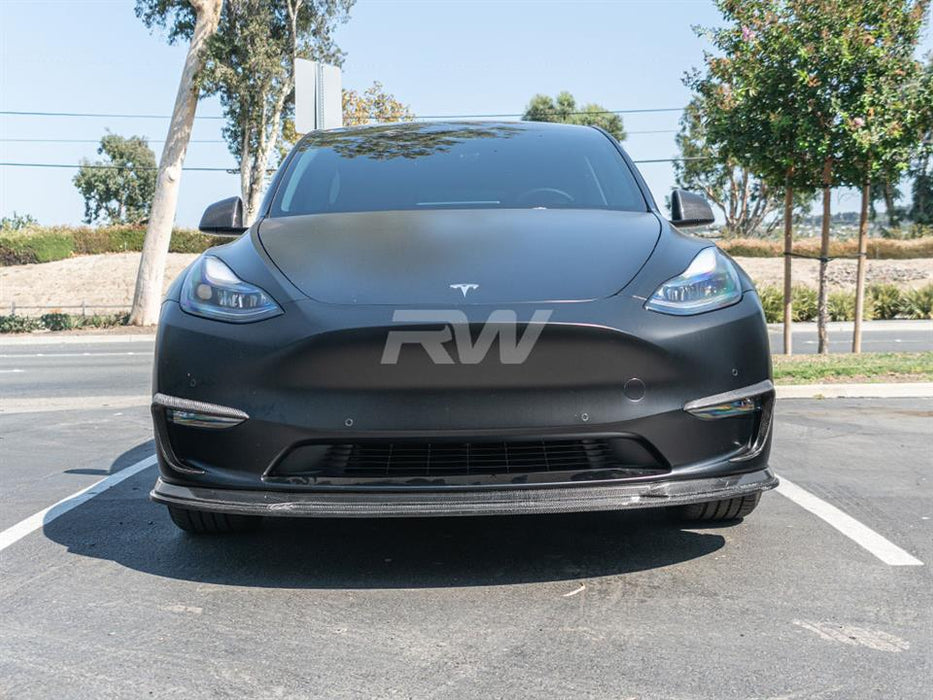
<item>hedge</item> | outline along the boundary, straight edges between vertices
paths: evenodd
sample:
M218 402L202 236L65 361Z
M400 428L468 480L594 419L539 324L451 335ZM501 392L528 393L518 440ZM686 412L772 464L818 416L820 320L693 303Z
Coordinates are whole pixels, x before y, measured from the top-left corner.
M52 331L71 330L83 328L103 328L128 325L129 313L117 314L85 315L58 313L51 313L36 317L14 315L0 316L0 333L14 333L40 331L45 330Z
M867 243L867 257L877 259L908 259L933 257L933 235L921 238L904 240L890 239L869 239ZM779 257L783 255L783 241L764 239L744 239L738 238L717 241L717 245L732 256L743 257ZM858 252L858 240L831 240L829 257L856 257ZM794 241L793 250L795 254L819 257L820 253L820 238L802 238Z
M0 266L47 262L64 259L74 255L141 251L145 234L145 227L30 227L16 231L7 231L0 233ZM223 239L187 229L175 229L172 234L169 252L186 253L199 253L214 245L218 245Z
M31 226L21 230L0 232L0 266L55 261L75 255L141 251L145 232L143 227L118 226L114 227L47 227ZM906 240L879 238L870 239L868 243L868 257L878 259L933 258L933 235ZM783 242L775 239L728 239L717 241L719 247L734 256L745 257L780 257L783 253ZM172 235L169 252L186 253L200 253L212 246L222 243L223 239L189 229L175 229ZM857 240L832 240L829 254L834 257L855 257L857 250ZM818 257L820 248L819 238L799 238L794 244L794 253Z
M916 319L933 319L933 283L917 289L902 290L892 284L875 284L867 287L863 315L863 320ZM793 317L794 322L815 321L818 313L816 290L802 285L792 287ZM855 317L855 292L833 291L828 296L828 312L831 321L852 321ZM783 321L783 290L773 286L763 286L758 288L767 323L779 323Z

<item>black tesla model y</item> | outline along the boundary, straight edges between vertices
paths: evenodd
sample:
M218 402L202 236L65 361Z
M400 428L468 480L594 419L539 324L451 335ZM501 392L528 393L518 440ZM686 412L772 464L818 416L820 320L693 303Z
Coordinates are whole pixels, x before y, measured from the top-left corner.
M237 238L205 252L173 284L162 307L157 343L152 406L160 471L151 498L166 505L176 525L193 532L242 531L268 516L386 517L537 513L663 507L691 520L741 519L777 481L768 466L774 397L768 341L761 305L749 277L710 242L677 230L713 222L712 212L703 198L675 190L670 222L664 218L631 160L613 138L597 128L553 124L469 122L387 125L316 132L302 139L279 168L252 226L245 228L239 197L215 203L203 215L201 230Z

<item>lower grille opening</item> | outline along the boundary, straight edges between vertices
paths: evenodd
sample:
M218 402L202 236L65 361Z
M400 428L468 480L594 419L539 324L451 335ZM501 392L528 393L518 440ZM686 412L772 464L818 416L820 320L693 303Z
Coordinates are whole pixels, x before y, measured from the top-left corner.
M292 450L270 470L266 477L306 476L327 477L368 478L478 476L613 470L626 472L617 476L646 476L669 471L668 467L637 440L624 438L598 439L534 440L482 442L365 441L349 443L321 443L300 445Z

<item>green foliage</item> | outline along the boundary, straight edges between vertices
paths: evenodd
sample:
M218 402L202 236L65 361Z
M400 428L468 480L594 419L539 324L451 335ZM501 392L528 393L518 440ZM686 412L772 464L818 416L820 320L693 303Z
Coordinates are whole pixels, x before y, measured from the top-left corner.
M732 158L720 159L707 137L704 122L705 107L701 98L695 97L684 111L676 139L681 158L674 163L677 187L704 194L711 204L719 209L724 219L724 236L745 236L766 235L779 220L770 216L783 206L783 188L775 188L757 178L746 168L742 167Z
M0 265L23 264L46 262L65 258L71 255L73 248L73 240L71 235L58 228L42 228L36 227L0 235Z
M36 318L18 315L14 315L0 316L0 333L15 333L30 332L40 330L44 328L40 320Z
M102 160L91 163L85 159L73 181L84 199L85 205L84 222L89 223L104 221L110 224L139 223L147 218L154 194L156 181L156 159L145 138L136 136L127 138L114 134L107 134L102 139L97 153L106 157Z
M37 226L38 222L35 218L28 214L19 214L14 210L12 215L0 218L0 233L6 233L20 230L32 227Z
M705 32L717 51L707 54L705 73L694 72L686 81L705 102L707 134L722 159L734 159L777 187L788 181L794 187L814 188L824 185L828 174L834 183L860 184L877 172L893 181L920 140L918 115L929 95L918 89L920 65L913 57L928 0L717 0L727 25Z
M832 321L853 321L855 318L855 292L839 291L829 293L827 302L829 318ZM868 295L864 301L868 302L863 305L863 320L870 320L874 318L874 309L871 299Z
M103 314L83 316L83 315L59 313L51 313L36 317L15 315L0 316L0 333L20 333L46 330L51 331L57 331L72 330L84 328L106 328L127 325L129 320L129 314Z
M522 117L523 121L551 122L597 126L603 128L621 142L626 138L622 119L619 115L610 113L603 107L594 103L590 103L578 108L574 97L566 90L557 95L556 100L543 94L536 94L528 104Z
M889 320L897 318L916 319L933 319L933 283L918 289L902 290L891 284L878 284L867 287L862 320ZM817 291L803 285L795 285L792 290L793 308L793 322L813 321L817 314ZM855 316L855 291L837 291L829 294L828 306L830 321L853 321ZM762 286L757 289L767 323L781 323L783 319L783 291L775 286Z
M43 328L53 331L71 330L79 326L77 320L81 317L70 314L62 313L50 313L40 316L39 320Z
M364 125L372 122L389 123L413 121L415 116L408 106L401 103L391 94L385 91L380 82L375 81L372 85L361 94L354 90L343 90L342 97L343 120L344 126Z
M792 288L792 320L796 322L803 322L812 321L816 319L818 312L818 295L817 291L804 285L794 285Z
M933 319L933 284L929 284L919 289L912 289L904 291L902 301L902 315L907 318L920 320Z
M218 29L207 42L204 71L197 77L202 94L219 97L226 120L223 135L241 170L241 188L248 221L252 218L265 185L266 171L276 152L276 143L294 109L294 58L304 58L341 66L344 53L337 47L334 36L337 26L347 20L355 0L315 0L272 2L265 0L226 0L223 4ZM186 38L190 38L192 23L190 17L182 27L176 20L175 25ZM149 6L160 0L137 0L137 14L141 5Z
M0 266L47 262L68 258L73 254L95 254L129 252L138 252L142 250L146 230L141 227L37 227L8 234L0 232ZM218 238L194 230L176 229L172 234L169 251L179 253L200 253L220 242Z
M901 290L894 284L875 284L869 286L866 291L866 307L870 303L873 309L874 316L879 319L888 320L895 318L903 312L903 302Z
M771 286L761 286L757 290L764 312L766 323L779 323L783 322L783 291L777 287Z

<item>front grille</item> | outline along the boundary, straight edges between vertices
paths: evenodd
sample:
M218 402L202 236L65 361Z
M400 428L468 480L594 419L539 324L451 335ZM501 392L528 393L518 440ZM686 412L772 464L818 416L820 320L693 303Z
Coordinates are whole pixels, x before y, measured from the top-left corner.
M533 440L490 442L370 442L304 445L290 452L267 476L304 475L339 477L428 477L502 475L618 469L631 470L633 476L666 471L645 448L633 440L617 439L572 439L568 440Z

